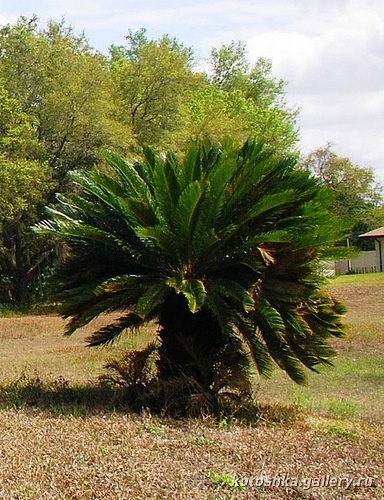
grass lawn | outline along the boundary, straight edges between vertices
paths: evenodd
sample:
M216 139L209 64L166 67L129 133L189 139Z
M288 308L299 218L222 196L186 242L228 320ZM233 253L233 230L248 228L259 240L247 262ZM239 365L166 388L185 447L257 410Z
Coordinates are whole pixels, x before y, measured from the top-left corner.
M369 285L376 286L384 286L384 272L379 272L377 273L358 274L342 275L338 276L331 279L332 286L356 286Z
M277 370L271 380L260 380L258 386L259 399L270 402L276 401L294 404L318 414L336 417L353 418L357 417L369 421L384 422L384 273L340 276L331 281L331 291L333 295L343 301L348 307L346 322L348 326L346 338L334 342L340 355L334 360L334 368L321 368L321 375L311 373L308 378L308 385L304 387L292 384L285 375Z
M97 381L106 359L117 356L140 340L129 338L111 348L84 349L84 338L92 331L89 327L72 337L63 337L63 321L54 316L2 317L0 323L0 498L13 499L197 499L246 498L296 499L383 498L384 402L384 272L373 275L342 276L331 281L331 292L347 304L347 339L335 341L339 354L334 368L323 369L321 374L310 374L307 387L297 387L276 369L271 380L255 379L256 397L260 404L260 410L253 420L241 422L229 416L218 421L210 419L171 420L147 414L135 415L109 404L110 394L97 389ZM153 333L149 328L141 334L148 340ZM56 392L63 394L59 401L55 396Z

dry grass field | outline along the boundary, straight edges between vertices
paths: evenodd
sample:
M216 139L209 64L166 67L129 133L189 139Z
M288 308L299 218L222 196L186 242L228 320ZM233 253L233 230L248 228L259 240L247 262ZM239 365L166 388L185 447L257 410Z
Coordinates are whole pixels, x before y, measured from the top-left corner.
M349 309L346 320L349 326L348 339L336 342L340 354L333 369L324 370L321 375L310 375L307 388L297 387L277 370L271 380L254 380L259 410L253 419L241 421L229 415L220 420L206 419L173 420L146 414L132 414L110 402L110 393L96 385L105 361L141 341L128 338L112 348L86 349L83 344L88 329L70 338L63 336L64 322L55 316L0 317L0 498L9 499L233 499L243 498L298 499L384 498L384 389L384 279L360 280L353 278L334 282L332 293L345 301ZM148 339L152 332L146 331L141 334Z

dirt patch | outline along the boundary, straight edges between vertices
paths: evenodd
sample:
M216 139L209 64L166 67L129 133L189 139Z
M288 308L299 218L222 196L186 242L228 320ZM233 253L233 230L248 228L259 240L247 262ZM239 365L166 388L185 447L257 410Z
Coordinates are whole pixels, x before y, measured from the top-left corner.
M357 317L380 318L384 318L384 287L375 285L363 285L361 286L339 286L331 287L330 290L332 296L342 301L347 307L347 317Z

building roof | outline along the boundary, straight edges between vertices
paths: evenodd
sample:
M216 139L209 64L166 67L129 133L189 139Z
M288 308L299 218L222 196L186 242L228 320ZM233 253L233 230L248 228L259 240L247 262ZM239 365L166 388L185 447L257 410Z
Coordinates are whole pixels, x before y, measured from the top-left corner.
M371 238L384 237L384 226L370 231L366 233L359 235L359 237L366 238Z

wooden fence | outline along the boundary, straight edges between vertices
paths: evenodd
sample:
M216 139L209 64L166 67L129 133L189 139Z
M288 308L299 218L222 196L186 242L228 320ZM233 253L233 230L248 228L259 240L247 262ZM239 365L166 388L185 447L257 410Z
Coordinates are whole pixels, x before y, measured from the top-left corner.
M378 272L377 255L377 251L364 251L356 258L344 261L335 261L335 275L356 274Z

